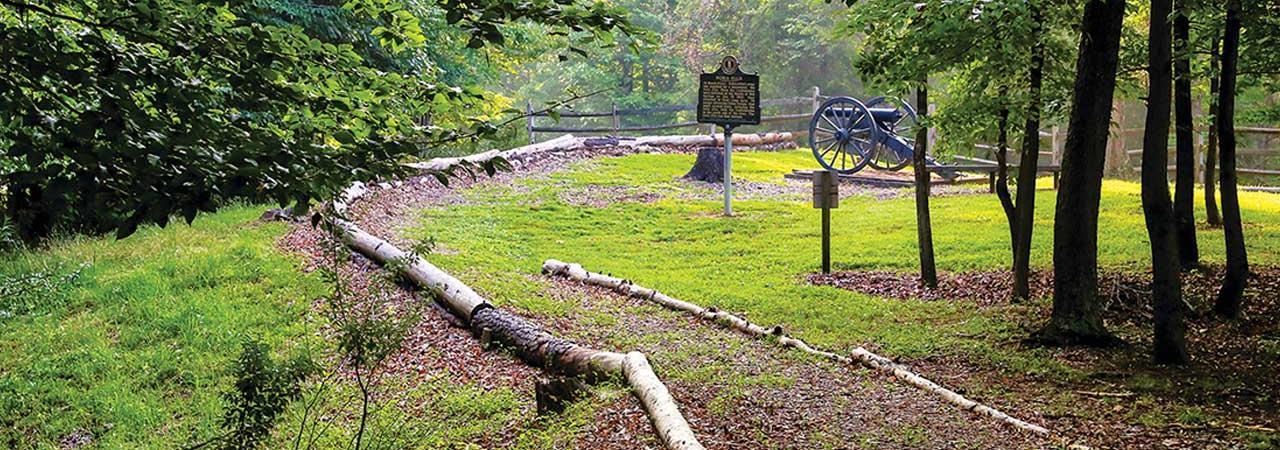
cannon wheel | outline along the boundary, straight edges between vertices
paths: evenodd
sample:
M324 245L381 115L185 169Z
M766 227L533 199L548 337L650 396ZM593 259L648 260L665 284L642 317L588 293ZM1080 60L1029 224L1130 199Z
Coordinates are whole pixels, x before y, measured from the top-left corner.
M915 134L919 126L918 116L915 109L907 102L899 98L891 97L877 97L870 100L867 104L867 108L873 108L881 105L894 107L903 112L902 117L896 122L892 124L886 124L886 131L897 136L914 147L915 139ZM876 146L872 151L868 164L877 169L891 171L901 170L911 162L911 158L905 158L890 149L881 141L876 141Z
M869 163L868 157L875 148L880 134L866 106L857 100L849 97L837 97L824 102L813 116L809 129L809 143L814 156L825 169L844 174L856 173Z

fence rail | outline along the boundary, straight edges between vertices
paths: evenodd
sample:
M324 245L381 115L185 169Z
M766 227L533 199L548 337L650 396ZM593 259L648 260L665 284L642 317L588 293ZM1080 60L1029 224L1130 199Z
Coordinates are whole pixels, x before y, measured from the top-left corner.
M697 110L695 104L666 105L644 108L618 108L615 103L610 111L582 111L570 110L551 112L535 112L531 103L527 103L527 119L526 128L530 143L536 142L538 133L616 134L646 132L708 126L694 121L641 125L622 125L625 117L641 117ZM1108 172L1120 175L1136 172L1136 168L1131 165L1135 156L1140 155L1142 149L1126 149L1124 144L1131 137L1140 136L1144 128L1128 128L1117 122L1112 124L1112 138L1108 145ZM784 107L807 106L807 112L769 115L760 117L763 124L808 120L821 103L835 97L822 94L819 88L814 87L810 95L764 99L760 101L761 107ZM1039 153L1052 164L1060 164L1067 131L1056 125L1040 132L1041 137L1049 139L1049 150ZM538 120L547 117L595 119L610 118L609 124L589 126L539 125ZM1245 126L1236 128L1237 134L1267 136L1268 143L1280 134L1280 128ZM1280 148L1271 148L1245 148L1236 150L1238 156L1280 156ZM1280 176L1280 171L1261 168L1239 167L1238 173L1262 176ZM1197 160L1202 159L1203 136L1197 132ZM975 150L992 152L993 146L987 144L975 144ZM935 147L936 131L931 129L928 134L931 148ZM1196 179L1202 179L1203 161L1198 161ZM789 130L801 136L807 134L807 126L802 130ZM1123 112L1123 104L1117 103L1117 112ZM930 105L931 113L934 105Z
M696 110L696 104L685 104L667 105L644 108L618 108L615 103L611 111L545 111L535 112L530 101L526 105L528 116L526 126L530 143L536 142L538 133L617 134L621 133L655 131L684 128L694 128L705 125L691 120L665 124L643 125L622 125L623 117L649 116L654 114L684 112ZM808 106L815 109L821 101L831 97L821 95L819 89L815 87L811 96L802 96L765 99L760 100L761 107L796 106ZM538 119L547 117L574 118L611 118L611 126L539 126ZM780 114L761 117L761 123L774 123L810 119L812 112L795 114Z

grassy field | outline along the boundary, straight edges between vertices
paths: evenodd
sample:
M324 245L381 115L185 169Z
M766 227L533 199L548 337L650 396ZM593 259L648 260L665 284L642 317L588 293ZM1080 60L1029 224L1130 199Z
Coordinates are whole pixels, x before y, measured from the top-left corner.
M107 238L72 238L44 250L7 253L0 260L0 286L7 295L0 299L0 448L183 448L217 435L226 404L222 396L233 384L232 364L247 338L256 338L272 346L280 356L306 351L317 361L332 361L333 346L318 336L326 317L311 308L312 302L330 292L319 276L304 273L302 257L277 248L276 241L288 228L282 223L255 222L264 207L243 206L200 217L193 226L147 227L123 241ZM509 388L482 386L437 376L424 379L384 378L385 392L392 392L396 407L377 408L372 421L380 428L400 427L398 448L444 448L460 442L473 442L516 426L510 447L532 449L564 446L586 422L594 405L583 403L556 421L536 418L531 412L530 398ZM322 429L316 448L348 448L355 429L350 416L357 393L351 383L329 383L325 390L309 389L305 399L322 391L320 408L334 413L339 422ZM279 422L271 448L292 448L302 402L295 402ZM610 396L626 395L615 388ZM309 384L318 388L320 376Z
M37 291L1 300L0 337L0 447L13 448L70 446L91 442L105 448L176 448L215 432L222 407L220 395L230 382L228 366L240 350L243 339L253 337L291 352L307 346L312 327L304 321L310 301L323 292L321 282L300 272L298 260L278 253L272 242L284 229L283 224L250 225L260 209L237 207L218 214L202 216L193 227L175 225L166 229L148 228L123 241L83 238L62 242L45 251L9 254L0 260L0 276L13 287L20 277L47 274Z
M1001 321L971 314L972 305L943 302L928 303L888 301L833 288L806 285L802 279L819 268L819 214L804 201L749 200L735 202L735 217L722 217L717 193L676 179L691 167L693 156L649 154L584 162L567 171L513 185L490 186L465 193L475 204L426 210L415 234L453 250L432 258L448 269L471 276L483 290L498 301L548 315L573 306L551 302L537 295L541 285L526 278L503 276L513 270L536 274L545 258L581 263L591 270L627 277L680 298L748 313L759 323L781 323L808 340L840 348L871 342L898 356L916 356L956 348L997 356L987 341L975 341L954 336L1008 331ZM833 269L915 270L916 266L914 203L909 197L884 200L871 196L857 196L843 200L833 215ZM1007 224L993 195L965 195L933 198L934 238L940 271L990 270L1009 265ZM1100 264L1109 268L1144 268L1149 257L1137 184L1107 181L1104 188L1100 226ZM1251 259L1261 264L1280 260L1280 198L1270 194L1241 193ZM782 183L781 173L813 164L806 151L735 154L736 175L760 183ZM1049 266L1055 192L1043 188L1038 195L1032 262L1037 267ZM1222 262L1221 230L1202 229L1199 235L1205 262ZM620 201L600 207L580 207L564 200L603 193L619 198L656 198L653 202Z

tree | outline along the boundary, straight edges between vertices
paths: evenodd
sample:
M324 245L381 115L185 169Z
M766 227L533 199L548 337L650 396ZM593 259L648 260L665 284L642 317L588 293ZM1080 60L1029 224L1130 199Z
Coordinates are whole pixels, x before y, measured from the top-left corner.
M1193 138L1192 97L1190 30L1190 0L1179 0L1176 5L1176 12L1173 19L1174 49L1174 101L1176 129L1176 184L1173 208L1173 214L1176 226L1176 240L1180 265L1184 270L1198 266L1199 254L1195 227L1194 206L1195 174L1196 165ZM1158 20L1153 12L1152 21Z
M1045 58L1045 45L1042 38L1044 14L1037 2L1031 2L1033 29L1029 39L1032 43L1031 60L1028 77L1029 95L1027 101L1026 118L1017 185L1017 202L1015 206L1015 221L1011 224L1013 231L1013 251L1014 283L1013 298L1018 299L1028 299L1030 295L1029 281L1030 275L1030 254L1033 228L1036 181L1038 166L1040 135L1040 117L1044 62Z
M1241 314L1243 293L1249 271L1236 186L1237 182L1236 163L1236 140L1234 123L1237 69L1240 45L1242 4L1240 0L1227 0L1226 14L1222 47L1220 86L1216 123L1219 134L1219 157L1224 237L1226 248L1226 268L1223 283L1216 299L1214 308L1216 313L1227 318L1237 318Z
M1097 263L1097 223L1105 154L1111 114L1111 103L1115 89L1120 34L1125 8L1125 0L1089 0L1084 7L1069 128L1062 161L1062 173L1055 214L1054 237L1054 284L1053 307L1049 322L1037 334L1037 339L1044 343L1061 344L1112 345L1118 340L1106 330L1101 315L1101 303L1098 296Z
M915 186L917 241L922 283L929 288L937 288L937 273L933 245L931 221L929 205L930 179L931 175L926 164L926 157L928 137L928 127L919 127L915 138L912 163ZM923 116L928 109L928 84L927 79L921 79L916 96L916 108L919 114Z
M1208 112L1211 119L1207 132L1204 177L1203 182L1205 194L1206 213L1208 225L1217 226L1222 225L1216 198L1215 190L1216 186L1215 177L1217 173L1217 143L1218 130L1217 126L1219 87L1220 82L1219 61L1219 46L1220 38L1215 34L1212 39L1210 54L1210 77L1208 95L1209 103Z
M466 110L487 101L482 88L444 84L426 73L388 73L372 65L349 43L331 43L308 35L304 27L268 22L253 2L218 3L193 0L106 0L92 3L39 0L0 0L0 103L0 178L5 214L26 242L38 242L60 228L75 232L99 233L115 230L118 237L128 236L144 223L166 224L175 213L188 221L232 200L271 201L305 210L313 199L330 197L353 182L401 173L400 160L416 154L421 144L492 133L495 128L484 115L461 118L453 123L418 126L418 118ZM630 27L618 9L599 3L495 0L483 2L439 2L449 24L466 34L468 47L500 46L506 41L500 25L521 20L540 24L556 32L606 33ZM420 24L401 2L353 0L345 8L363 23L383 24L368 31L393 54L428 45Z
M1141 194L1145 220L1151 247L1153 280L1151 284L1154 322L1154 340L1153 357L1157 362L1181 364L1189 360L1186 347L1180 274L1178 239L1173 208L1169 195L1167 173L1171 83L1170 26L1171 0L1152 0L1149 23L1148 48L1148 85L1147 108L1142 157Z

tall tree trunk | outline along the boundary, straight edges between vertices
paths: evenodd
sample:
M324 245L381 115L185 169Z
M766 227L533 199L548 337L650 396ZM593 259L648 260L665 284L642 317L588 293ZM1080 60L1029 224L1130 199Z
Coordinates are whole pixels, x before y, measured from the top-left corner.
M928 137L928 127L918 127L913 154L913 167L915 187L917 230L919 257L922 284L933 289L937 287L937 278L933 245L929 204L930 186L930 176L929 169L926 165L926 157ZM923 115L928 111L927 82L927 76L920 83L917 93L917 108L918 114Z
M1118 60L1119 39L1125 8L1125 0L1089 0L1084 8L1068 134L1063 154L1061 179L1055 213L1053 258L1055 275L1052 313L1049 322L1036 334L1039 341L1050 344L1114 345L1118 340L1106 330L1101 315L1101 305L1098 295L1097 264L1097 223L1102 180Z
M1241 27L1241 0L1228 0L1223 45L1219 110L1216 119L1219 132L1221 179L1221 197L1227 262L1224 280L1215 303L1215 311L1223 317L1238 318L1242 308L1242 294L1247 282L1248 264L1236 187L1237 182L1236 163L1236 140L1234 122L1237 62Z
M1207 221L1210 226L1221 226L1222 224L1216 199L1216 184L1215 177L1217 173L1216 165L1218 156L1217 125L1219 86L1220 82L1219 65L1219 37L1215 35L1211 49L1210 71L1211 75L1209 86L1209 115L1214 119L1209 123L1205 158L1204 185Z
M1017 186L1014 257L1014 284L1013 297L1019 299L1026 299L1030 297L1029 279L1030 275L1030 252L1033 230L1036 182L1040 144L1039 134L1042 84L1045 49L1042 37L1043 15L1041 8L1038 4L1033 4L1032 11L1034 26L1032 33L1033 44L1029 74L1029 95Z
M1142 157L1141 194L1145 220L1151 247L1153 280L1152 285L1152 301L1154 313L1154 334L1153 357L1157 362L1181 364L1189 360L1186 347L1181 290L1178 240L1173 205L1170 200L1167 176L1171 81L1170 32L1169 20L1172 0L1151 0L1148 61L1149 85Z
M1175 52L1174 57L1174 103L1176 127L1176 187L1174 199L1173 212L1176 226L1176 237L1180 265L1184 270L1193 268L1198 265L1199 256L1195 225L1194 206L1195 172L1196 168L1192 108L1189 35L1188 0L1178 0L1173 26Z
M1016 208L1008 187L1008 178L1007 174L1008 166L1007 160L1008 156L1008 123L1009 111L1007 107L1002 106L999 112L997 146L996 156L997 166L995 190L1000 202L1008 224L1010 236L1011 254L1016 254L1016 248L1017 242L1015 222ZM1004 98L1007 91L1002 89L1000 97Z

